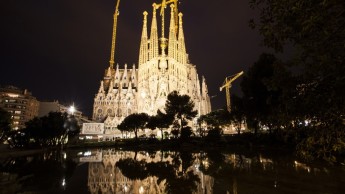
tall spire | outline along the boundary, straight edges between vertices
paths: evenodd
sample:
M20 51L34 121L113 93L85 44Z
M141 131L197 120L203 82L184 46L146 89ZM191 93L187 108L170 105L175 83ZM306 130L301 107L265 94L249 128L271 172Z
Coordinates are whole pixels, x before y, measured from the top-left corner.
M208 92L208 88L206 82L206 80L203 76L202 85L202 97L204 105L203 104L204 108L204 112L203 114L209 113L211 110L211 105L210 98Z
M104 86L103 81L102 79L98 93L104 93Z
M118 80L120 76L119 67L118 63L116 66L115 76L115 80Z
M113 91L113 80L110 80L110 84L108 90L108 95L112 93Z
M161 14L160 12L162 24L161 28L161 32L160 45L163 57L165 55L165 51L167 44L166 46L167 42L167 39L165 37L165 12L166 4L165 0L163 0L162 4L161 5Z
M125 64L124 68L125 66L124 71L122 77L122 81L127 81L128 80L127 71L127 64Z
M181 13L178 14L179 18L179 26L178 43L178 56L179 54L178 59L179 59L178 61L184 64L187 62L187 57L185 44L184 35L182 24L183 24L182 19L183 14Z
M135 64L133 64L131 72L131 80L130 78L131 82L133 82L134 87L137 87L137 83L136 72Z
M171 16L170 20L169 37L168 52L168 56L173 58L175 57L176 49L176 33L175 22L174 18L176 14L174 12L174 4L172 4L170 5L171 9Z
M158 41L158 32L156 16L156 5L154 2L153 7L153 15L151 27L150 41L150 45L149 60L153 58L158 57L159 52Z
M204 76L202 76L202 95L203 97L207 97L208 95L208 90L206 82L206 78L205 80Z
M115 48L116 38L117 22L117 18L119 14L119 10L118 9L120 1L121 0L118 0L116 6L114 14L114 21L113 25L112 42L111 51L110 62L109 60L110 64L110 66L112 69L114 64Z
M141 41L139 55L139 65L143 64L144 63L148 60L148 45L147 28L147 17L148 13L146 11L142 14L144 15L143 26Z
M200 85L199 76L197 73L196 77L196 81L197 91L197 96L200 97L201 95L201 90Z

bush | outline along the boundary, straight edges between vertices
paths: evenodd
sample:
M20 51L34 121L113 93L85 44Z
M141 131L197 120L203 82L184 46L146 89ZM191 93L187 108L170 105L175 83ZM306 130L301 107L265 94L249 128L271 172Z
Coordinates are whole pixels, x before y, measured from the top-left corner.
M188 126L181 129L181 139L189 139L193 133L191 129L192 128Z
M171 131L171 134L175 137L173 138L177 138L179 134L179 130L177 129L175 129Z
M215 141L216 140L220 140L222 132L223 131L219 128L216 128L209 130L206 138L209 140Z

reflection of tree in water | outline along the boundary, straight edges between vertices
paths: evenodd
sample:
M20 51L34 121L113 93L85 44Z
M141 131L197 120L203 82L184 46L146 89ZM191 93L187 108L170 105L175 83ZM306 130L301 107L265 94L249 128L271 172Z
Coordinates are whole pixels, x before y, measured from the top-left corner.
M237 192L237 175L238 173L233 165L229 165L226 161L224 155L214 150L211 151L201 155L200 169L204 174L212 176L214 179L213 192L216 193L231 193L236 194ZM233 183L234 184L229 184L229 183Z
M77 164L73 161L68 158L64 160L64 158L60 151L55 151L53 152L49 152L41 155L37 155L34 157L23 157L12 159L14 158L9 159L1 164L1 171L3 175L7 173L9 180L8 185L4 184L0 186L1 193L24 193L28 192L37 193L48 193L51 191L58 189L63 189L68 180L72 176Z
M308 191L320 189L317 184L312 186L318 189L311 188L302 184L301 180L314 180L312 173L307 174L311 168L304 169L304 165L297 162L293 167L293 161L287 161L287 159L278 160L255 153L236 154L220 153L215 150L198 153L159 151L155 154L144 151L136 153L123 151L111 153L117 155L111 158L117 159L111 164L115 164L119 159L115 173L117 178L114 182L117 186L119 192L124 191L131 193L163 193L176 193L180 194L189 193L227 193L231 194L244 193L299 193L298 190ZM291 183L296 185L296 187L285 186ZM103 161L108 157L103 153ZM100 169L104 162L99 162ZM292 175L293 177L285 177L285 175ZM297 173L292 173L296 169ZM328 180L321 179L325 182ZM105 180L103 175L103 183ZM125 159L130 157L132 159Z
M123 175L132 180L143 180L147 178L148 176L148 172L146 168L147 162L146 164L145 160L139 161L136 160L131 158L128 158L124 159L120 159L116 164L116 165L121 171Z
M199 176L194 173L192 169L189 169L192 165L195 159L191 153L186 153L176 154L171 155L174 156L172 162L165 162L161 161L157 162L147 162L144 160L139 161L131 158L121 159L115 164L121 171L123 175L132 180L143 180L149 177L157 177L157 184L159 185L165 181L165 193L192 193L196 191L197 187L200 182Z

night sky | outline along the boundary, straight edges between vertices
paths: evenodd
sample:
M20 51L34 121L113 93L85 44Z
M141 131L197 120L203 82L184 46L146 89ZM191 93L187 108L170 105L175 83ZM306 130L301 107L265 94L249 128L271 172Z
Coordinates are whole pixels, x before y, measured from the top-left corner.
M109 65L114 8L117 0L5 0L0 3L0 51L0 85L13 85L30 91L41 101L47 101L58 100L65 105L74 104L89 117L92 113L93 99L98 89L105 70ZM183 13L184 30L187 50L191 63L196 65L199 75L204 75L207 81L210 96L217 96L212 99L212 109L222 108L226 104L225 91L219 93L219 88L226 77L246 69L256 61L261 53L267 50L260 45L262 38L257 31L250 29L247 22L252 18L257 17L258 13L250 9L248 4L249 0L220 0L214 1L180 0L179 10ZM148 22L149 29L152 16L152 3L161 3L161 0L121 0L118 21L115 61L122 67L126 63L131 66L138 63L139 48L142 29L143 11L149 11ZM234 83L231 91L240 95L240 79ZM170 7L166 12L169 20L170 16ZM160 16L158 20L160 25Z

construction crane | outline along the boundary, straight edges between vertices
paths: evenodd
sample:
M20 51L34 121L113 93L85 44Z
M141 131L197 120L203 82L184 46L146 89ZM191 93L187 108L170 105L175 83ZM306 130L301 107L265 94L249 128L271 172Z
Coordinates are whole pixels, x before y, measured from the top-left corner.
M109 60L111 68L113 68L114 63L115 51L116 38L117 22L117 18L119 14L119 8L118 10L119 6L120 0L117 0L117 2L114 15L114 22L113 26L112 41L111 51L110 62Z
M178 0L171 0L165 1L167 0L162 0L162 3L160 4L156 4L156 8L157 10L160 6L161 7L161 11L160 14L162 15L164 14L164 10L168 4L172 3L176 6L174 7L177 14L178 14L177 11L177 6Z
M160 14L162 17L162 36L164 39L164 16L165 18L164 9L165 9L167 5L172 4L174 4L175 18L175 29L177 32L178 26L178 0L162 0L162 3L158 4L154 3L154 8L157 9L161 8L160 13Z
M243 71L239 72L239 73L226 77L224 82L222 86L221 85L220 90L221 92L224 87L226 89L226 93L227 109L230 113L231 112L231 108L230 93L230 89L232 85L230 84L233 82L243 74Z

